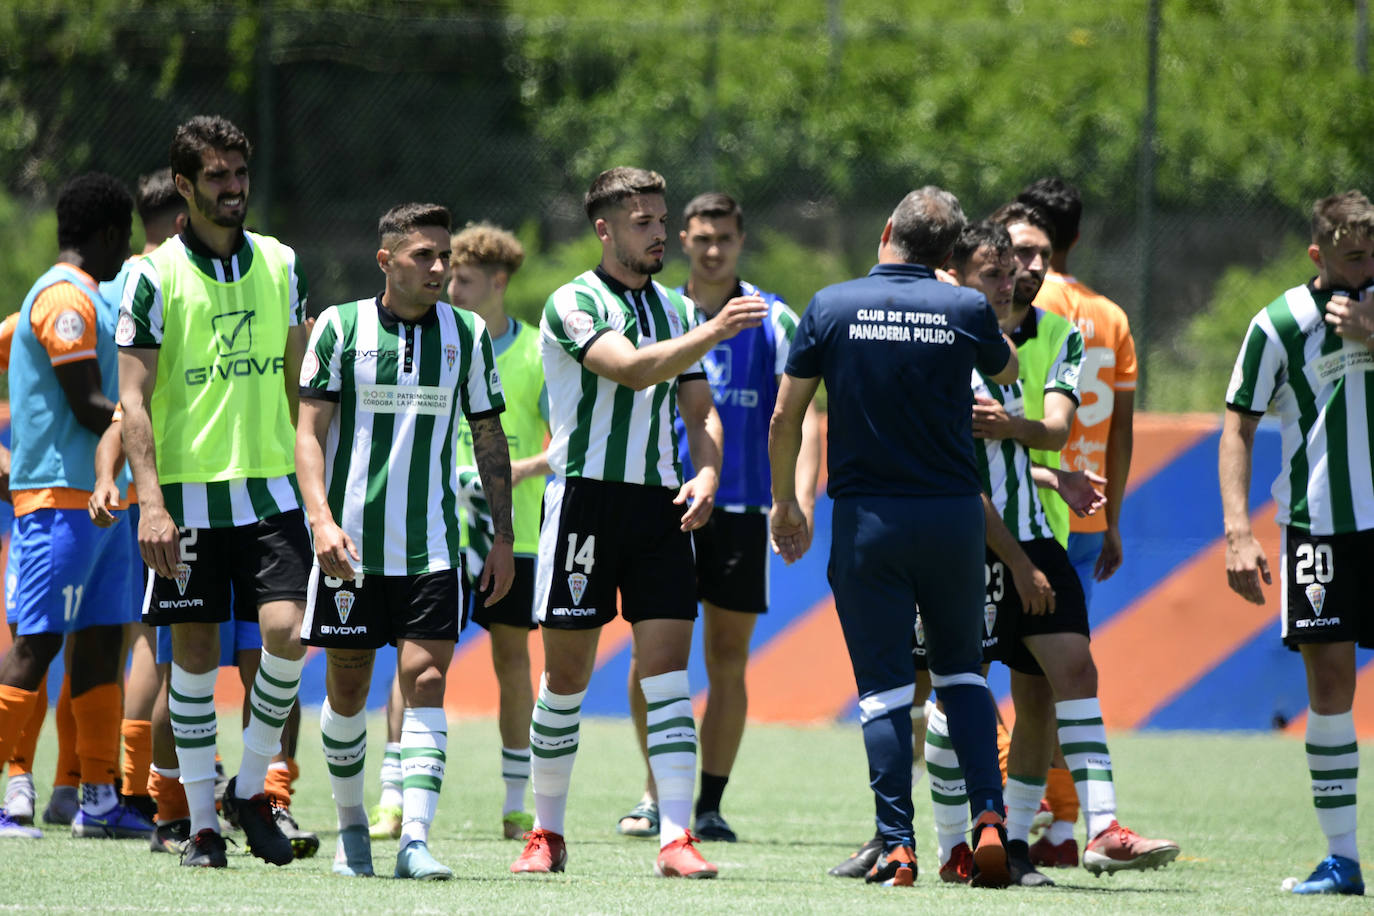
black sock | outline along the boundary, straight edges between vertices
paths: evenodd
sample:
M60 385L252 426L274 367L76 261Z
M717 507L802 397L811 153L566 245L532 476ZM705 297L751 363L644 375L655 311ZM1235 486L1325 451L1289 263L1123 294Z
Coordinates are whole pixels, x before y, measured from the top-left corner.
M701 786L695 809L696 816L712 811L719 812L722 796L729 778L728 776L719 776L708 773L703 770L701 774Z

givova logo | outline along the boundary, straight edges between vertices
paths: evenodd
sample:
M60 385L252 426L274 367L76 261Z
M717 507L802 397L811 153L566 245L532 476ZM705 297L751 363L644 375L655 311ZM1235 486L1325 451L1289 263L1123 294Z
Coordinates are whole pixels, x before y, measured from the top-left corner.
M212 323L218 355L223 356L231 356L245 354L252 350L252 321L255 311L237 311L217 315L212 318Z

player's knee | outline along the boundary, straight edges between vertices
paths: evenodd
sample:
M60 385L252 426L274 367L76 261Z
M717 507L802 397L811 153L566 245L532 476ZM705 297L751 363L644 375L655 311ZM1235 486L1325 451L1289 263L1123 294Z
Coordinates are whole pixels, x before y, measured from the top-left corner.
M445 673L435 666L428 666L415 673L410 692L413 701L411 705L421 707L442 706L445 687Z

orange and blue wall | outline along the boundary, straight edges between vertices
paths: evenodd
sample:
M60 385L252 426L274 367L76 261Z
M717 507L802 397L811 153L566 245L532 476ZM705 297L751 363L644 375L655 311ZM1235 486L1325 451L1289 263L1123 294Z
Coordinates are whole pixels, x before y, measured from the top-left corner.
M1265 422L1257 435L1251 494L1253 520L1275 573L1264 607L1247 604L1227 589L1217 473L1218 416L1137 416L1132 476L1122 514L1125 563L1113 578L1096 586L1091 618L1104 715L1110 729L1301 729L1306 697L1301 661L1278 643L1278 534L1268 489L1279 468L1278 429ZM757 622L748 674L751 720L804 723L858 718L855 686L824 571L830 543L829 500L818 499L816 539L810 554L789 568L773 557L771 572L772 609ZM450 671L446 704L453 715L487 716L496 713L497 693L486 633L471 626L464 633ZM621 716L628 713L625 688L630 659L629 628L618 620L602 630L595 674L582 710L589 715ZM1374 737L1374 652L1360 650L1356 721L1362 738ZM303 678L302 701L317 705L323 698L324 659L313 649ZM392 652L379 652L371 697L380 706L395 666ZM236 674L225 670L220 679L219 703L231 707L243 697ZM698 629L689 675L700 704L706 683ZM1006 670L994 665L989 681L1009 715ZM532 670L536 679L543 663L538 637L531 639ZM8 645L8 632L0 633L0 651Z

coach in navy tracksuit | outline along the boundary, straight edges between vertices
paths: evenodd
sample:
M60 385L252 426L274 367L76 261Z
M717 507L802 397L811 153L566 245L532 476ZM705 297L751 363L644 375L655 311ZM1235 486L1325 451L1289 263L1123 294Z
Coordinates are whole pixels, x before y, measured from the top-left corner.
M997 383L1011 384L1017 377L1018 361L982 294L937 281L933 270L943 264L966 221L953 194L930 186L906 195L884 227L876 265L868 276L822 289L803 315L783 377L770 433L773 493L771 529L775 547L789 563L807 550L809 535L792 484L804 410L823 377L829 393L828 493L834 502L829 576L858 687L863 733L884 849L868 880L902 885L914 878L911 792L913 671L910 652L917 603L921 608L934 688L948 715L951 739L963 764L975 828L975 884L1006 884L1006 857L999 838L1003 805L995 736L995 710L980 671L984 570L984 515L973 449L971 375L975 367Z

